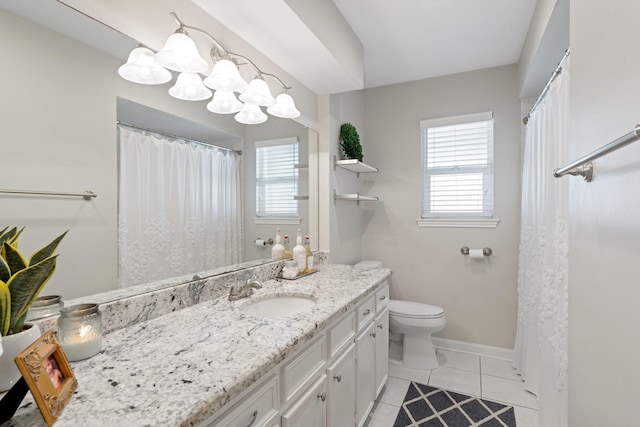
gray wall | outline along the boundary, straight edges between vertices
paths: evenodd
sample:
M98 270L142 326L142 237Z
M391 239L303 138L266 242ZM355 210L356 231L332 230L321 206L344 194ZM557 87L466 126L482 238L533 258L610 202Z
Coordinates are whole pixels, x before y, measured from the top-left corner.
M390 281L393 298L434 304L444 308L448 324L438 337L511 349L515 339L517 269L520 215L520 123L516 65L494 68L365 90L365 161L380 168L380 173L361 176L364 193L381 197L380 202L363 205L363 258L380 260L394 271ZM495 217L501 220L497 229L463 228L419 228L415 221L420 217L421 191L420 120L459 115L493 110L494 116ZM462 245L474 248L491 247L494 254L483 262L471 262L459 252Z
M0 46L0 55L11 62L11 66L2 66L3 95L0 104L0 127L1 131L0 180L3 188L71 192L80 192L91 189L99 196L89 202L79 198L16 196L0 195L0 225L27 226L21 238L21 249L30 254L66 229L70 230L60 247L56 273L47 286L47 294L63 292L64 299L115 288L117 284L117 226L116 91L116 79L112 77L118 65L118 60L19 19L0 10L0 38L5 41Z
M569 175L570 184L569 253L569 407L570 425L583 427L640 425L640 407L637 402L640 391L640 372L638 365L640 350L640 278L640 194L637 187L640 180L640 142L594 161L595 178L590 184ZM615 0L611 2L572 2L571 9L570 157L577 158L631 131L640 119L640 89L639 80L640 59L637 54L640 41L637 19L640 14L640 3L636 0Z
M329 156L328 163L321 167L329 167L330 194L326 195L330 198L330 263L354 264L362 259L363 212L364 206L367 202L358 205L354 202L341 200L333 201L333 190L340 194L360 193L362 184L355 174L340 168L333 168L334 158L339 159L343 158L340 146L339 135L341 125L348 122L355 126L358 131L363 148L364 162L368 162L368 148L371 144L364 137L365 128L364 113L364 92L356 91L330 96L329 136Z

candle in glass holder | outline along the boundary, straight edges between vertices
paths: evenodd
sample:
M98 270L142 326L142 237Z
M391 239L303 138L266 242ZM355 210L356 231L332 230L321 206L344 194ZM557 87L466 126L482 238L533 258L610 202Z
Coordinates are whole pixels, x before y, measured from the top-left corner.
M97 304L81 304L62 309L61 314L58 320L58 335L61 346L69 361L76 361L89 358L100 352L102 347L102 335L101 314L98 308Z

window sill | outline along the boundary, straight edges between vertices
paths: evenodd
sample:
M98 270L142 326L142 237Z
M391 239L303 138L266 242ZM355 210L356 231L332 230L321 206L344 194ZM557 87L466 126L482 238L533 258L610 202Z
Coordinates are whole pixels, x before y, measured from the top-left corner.
M264 225L300 225L302 220L298 217L257 217L253 219L255 224Z
M497 228L500 221L499 219L490 218L484 219L458 218L421 218L417 220L417 225L420 227L429 227L452 228Z

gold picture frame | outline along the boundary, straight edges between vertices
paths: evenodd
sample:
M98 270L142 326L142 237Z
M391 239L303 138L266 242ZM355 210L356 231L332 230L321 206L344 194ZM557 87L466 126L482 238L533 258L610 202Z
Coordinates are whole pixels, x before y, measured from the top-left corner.
M67 358L61 347L54 331L48 331L15 358L16 363L32 394L47 425L52 426L70 400L77 387L77 382Z

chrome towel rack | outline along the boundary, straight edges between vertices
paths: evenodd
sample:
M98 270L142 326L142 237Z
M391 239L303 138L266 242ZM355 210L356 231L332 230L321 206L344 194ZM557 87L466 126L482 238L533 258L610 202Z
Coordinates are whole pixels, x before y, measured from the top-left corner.
M57 196L61 196L82 197L86 200L97 197L97 194L90 190L87 190L82 193L60 192L42 191L22 190L0 189L0 193L12 194L35 195Z
M640 124L637 124L633 131L611 142L563 167L555 169L553 173L554 177L558 178L567 174L575 176L582 176L586 182L591 182L593 175L593 168L592 161L636 141L640 140Z

